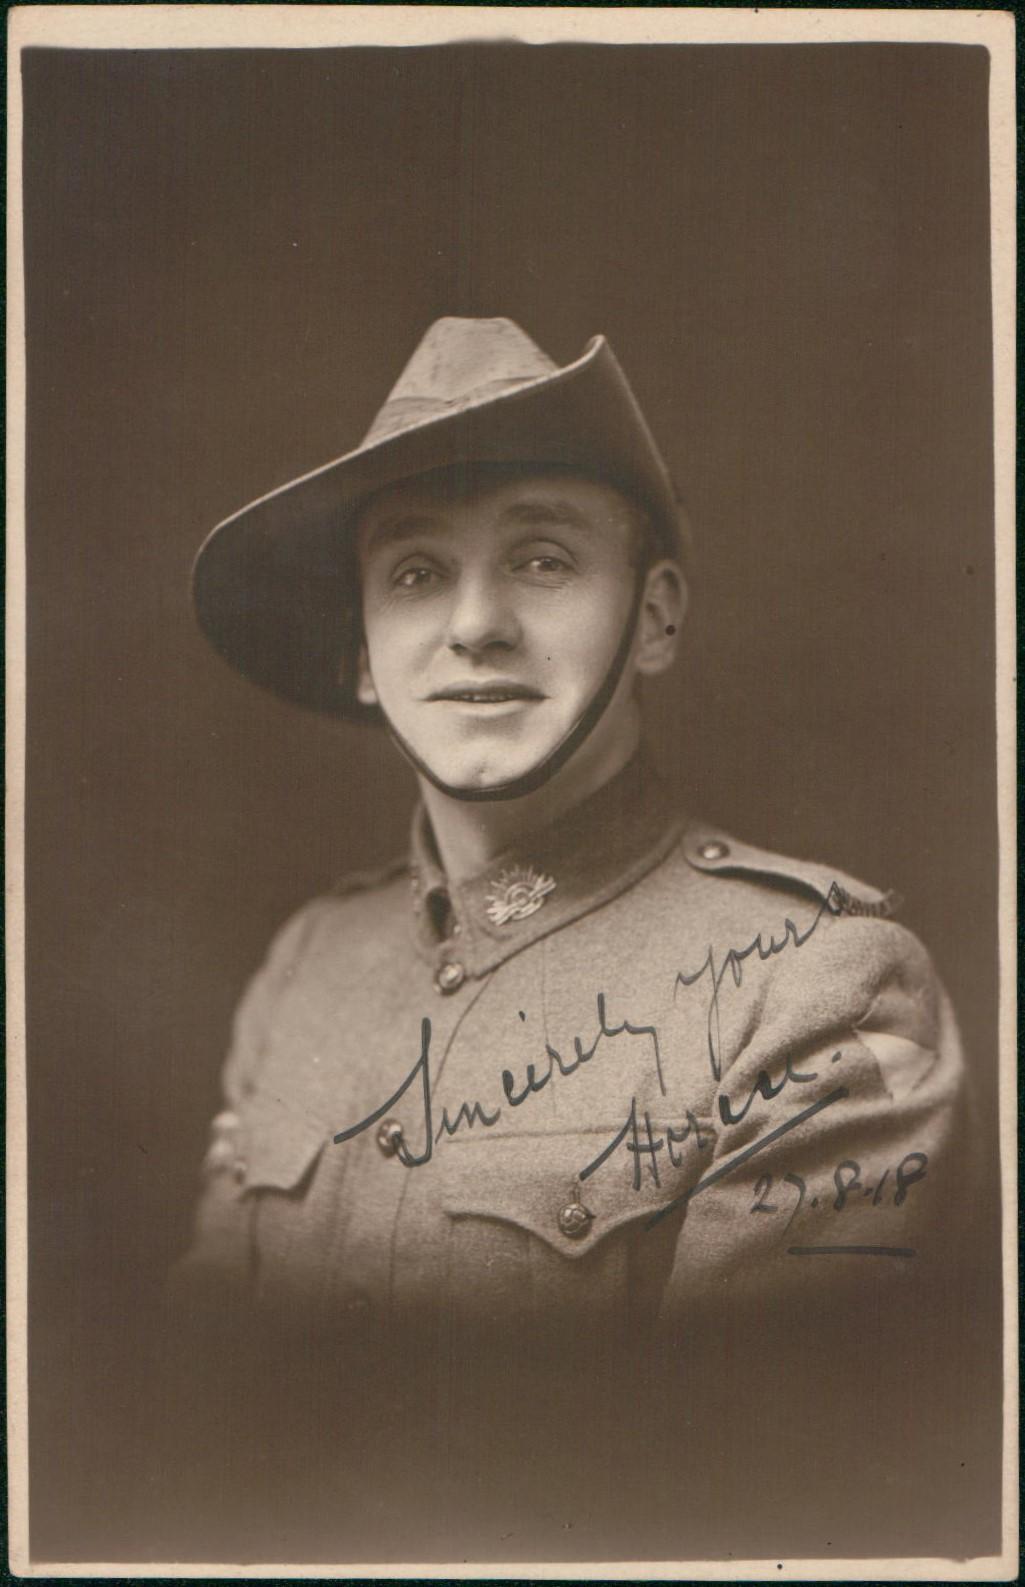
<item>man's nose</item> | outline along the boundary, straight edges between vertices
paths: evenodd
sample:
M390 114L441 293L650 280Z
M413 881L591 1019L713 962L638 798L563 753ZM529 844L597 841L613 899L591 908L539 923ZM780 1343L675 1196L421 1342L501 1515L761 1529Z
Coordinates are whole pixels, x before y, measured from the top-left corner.
M511 592L505 585L500 575L483 571L476 573L469 572L461 576L455 590L446 633L446 643L455 651L478 653L492 647L513 648L520 638L520 625Z

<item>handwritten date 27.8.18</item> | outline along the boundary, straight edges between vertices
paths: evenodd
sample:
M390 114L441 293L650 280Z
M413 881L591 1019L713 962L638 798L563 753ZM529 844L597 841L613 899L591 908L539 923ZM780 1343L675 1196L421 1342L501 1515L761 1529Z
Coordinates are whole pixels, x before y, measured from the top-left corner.
M837 1164L833 1174L833 1191L827 1198L830 1210L839 1214L854 1201L869 1199L872 1206L879 1206L884 1203L899 1207L904 1205L911 1187L926 1176L928 1160L927 1154L915 1151L905 1155L893 1171L887 1166L876 1184L863 1184L861 1166L856 1160L846 1159ZM780 1183L796 1193L784 1231L789 1228L806 1203L815 1209L820 1205L820 1195L812 1194L809 1199L807 1182L799 1175L789 1172L781 1176ZM751 1213L774 1214L787 1210L785 1205L773 1198L774 1176L766 1172L756 1182Z

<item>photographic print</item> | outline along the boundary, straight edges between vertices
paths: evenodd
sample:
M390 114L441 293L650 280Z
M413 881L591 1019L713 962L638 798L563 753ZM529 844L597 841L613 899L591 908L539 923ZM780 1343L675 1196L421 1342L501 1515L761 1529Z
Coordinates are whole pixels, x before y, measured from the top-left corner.
M1013 1091L1012 19L998 12L139 5L22 7L11 12L9 776L12 1566L20 1575L419 1575L1007 1579L1014 1574Z

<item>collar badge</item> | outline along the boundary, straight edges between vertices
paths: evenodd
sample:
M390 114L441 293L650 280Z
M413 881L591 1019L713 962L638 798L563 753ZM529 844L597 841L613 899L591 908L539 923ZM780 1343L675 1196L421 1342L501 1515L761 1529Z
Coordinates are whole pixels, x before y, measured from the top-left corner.
M545 899L557 887L554 879L529 867L517 866L502 872L490 885L487 895L486 915L495 924L501 926L513 921L526 919L540 909Z

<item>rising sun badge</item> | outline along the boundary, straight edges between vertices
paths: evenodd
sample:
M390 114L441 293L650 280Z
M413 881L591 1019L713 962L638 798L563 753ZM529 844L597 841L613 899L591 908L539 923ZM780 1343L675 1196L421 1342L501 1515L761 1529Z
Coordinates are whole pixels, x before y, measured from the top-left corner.
M527 918L538 910L556 885L554 879L526 866L503 870L490 886L487 895L487 916L495 925L502 925Z

